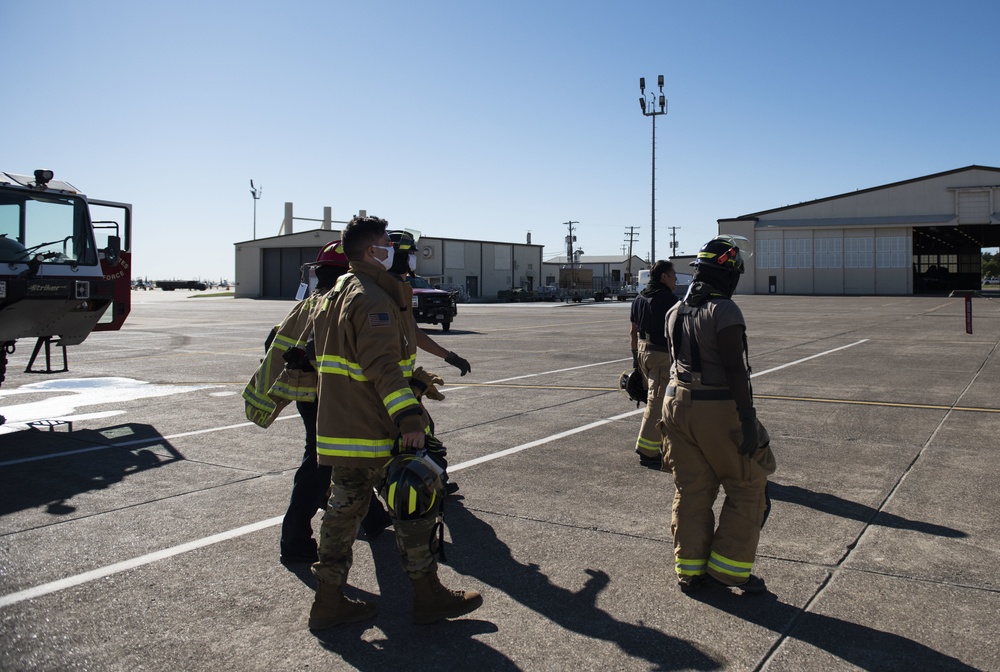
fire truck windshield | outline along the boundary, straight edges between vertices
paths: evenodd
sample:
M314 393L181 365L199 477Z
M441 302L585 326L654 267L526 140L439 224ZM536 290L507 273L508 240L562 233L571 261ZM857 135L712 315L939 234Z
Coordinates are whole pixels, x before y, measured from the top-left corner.
M69 196L33 193L1 192L0 197L0 261L12 264L26 263L40 254L45 263L76 265L95 265L98 261L86 204L81 199Z

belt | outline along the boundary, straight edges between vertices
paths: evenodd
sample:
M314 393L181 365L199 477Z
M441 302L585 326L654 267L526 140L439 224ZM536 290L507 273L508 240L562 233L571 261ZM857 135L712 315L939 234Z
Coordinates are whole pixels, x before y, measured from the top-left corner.
M645 349L650 351L666 353L670 352L668 345L658 345L647 339L641 339L645 345Z
M691 400L707 400L711 401L728 400L732 400L733 398L731 391L727 389L708 390L702 389L690 389ZM675 397L677 388L670 384L666 389L666 397Z

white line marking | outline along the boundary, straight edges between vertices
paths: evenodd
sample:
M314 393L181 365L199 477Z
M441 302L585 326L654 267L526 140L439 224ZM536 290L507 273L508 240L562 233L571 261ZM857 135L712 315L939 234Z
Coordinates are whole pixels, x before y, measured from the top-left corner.
M231 539L278 525L282 522L283 515L272 518L125 561L0 597L0 608L45 595L148 564L193 550ZM645 409L636 409L543 438L450 466L449 471L454 472L570 436L641 413ZM869 339L859 341L754 374L755 377L863 343ZM201 430L173 436L185 436L218 430ZM251 422L217 429L224 429L245 426ZM532 374L523 378L541 374Z
M769 373L795 365L851 347L866 342L870 339L862 339L862 340L846 345L816 354L779 366L760 372L751 375L752 378Z
M200 548L258 531L281 523L283 515L265 520L159 551L62 579L0 597L0 607L8 606L26 600L31 599L86 583Z

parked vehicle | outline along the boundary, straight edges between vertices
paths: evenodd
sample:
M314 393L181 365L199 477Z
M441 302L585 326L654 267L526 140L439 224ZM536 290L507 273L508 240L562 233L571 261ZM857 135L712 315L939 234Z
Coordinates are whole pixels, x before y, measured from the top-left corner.
M432 287L423 277L413 275L408 278L410 284L413 289L412 309L417 323L441 324L442 331L446 332L450 330L452 321L457 314L457 304L455 295L446 291Z

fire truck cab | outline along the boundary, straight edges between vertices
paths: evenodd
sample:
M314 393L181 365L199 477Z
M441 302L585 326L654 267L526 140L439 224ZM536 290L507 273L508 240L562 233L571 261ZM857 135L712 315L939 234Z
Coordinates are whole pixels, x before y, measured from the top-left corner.
M51 170L36 170L33 177L0 172L0 384L4 376L8 354L13 354L16 340L23 338L38 338L34 358L42 344L75 345L84 341L92 331L119 330L130 312L131 280L131 205L87 198L69 183L55 180Z

